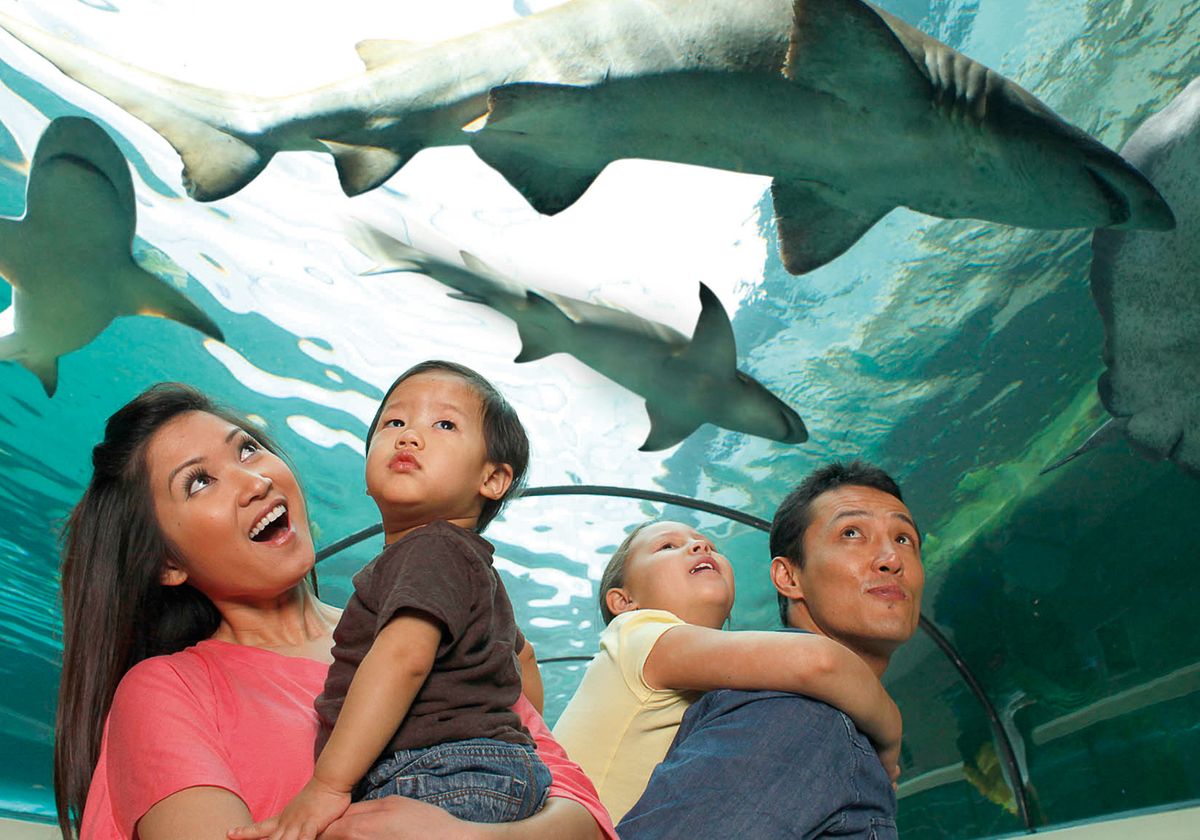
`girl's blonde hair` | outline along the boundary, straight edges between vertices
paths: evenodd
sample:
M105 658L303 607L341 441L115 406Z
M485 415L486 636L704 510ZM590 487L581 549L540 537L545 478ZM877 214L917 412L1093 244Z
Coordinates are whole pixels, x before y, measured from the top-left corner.
M606 626L615 618L615 614L607 607L606 596L609 590L623 587L625 583L626 564L629 556L632 542L637 535L647 527L660 520L654 519L644 521L633 528L614 552L607 565L602 575L599 588L599 606L603 621Z

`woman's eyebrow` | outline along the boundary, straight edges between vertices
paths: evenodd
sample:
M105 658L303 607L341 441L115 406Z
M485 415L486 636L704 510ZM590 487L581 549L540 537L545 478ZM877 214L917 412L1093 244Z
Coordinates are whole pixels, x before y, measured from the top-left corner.
M176 475L185 469L195 464L201 463L205 460L205 456L196 456L180 464L170 472L166 483L169 490L172 485ZM227 444L240 433L250 434L240 427L234 426L224 439L224 443Z

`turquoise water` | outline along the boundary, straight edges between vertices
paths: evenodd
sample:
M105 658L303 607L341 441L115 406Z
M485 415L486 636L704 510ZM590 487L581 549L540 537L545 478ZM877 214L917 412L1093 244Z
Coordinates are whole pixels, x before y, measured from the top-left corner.
M58 646L56 530L86 482L89 452L108 414L151 382L182 378L265 422L298 464L322 546L375 520L362 486L361 440L382 388L407 365L433 355L457 359L488 375L517 405L535 445L532 484L618 485L679 492L769 519L777 500L810 468L828 459L867 456L896 474L927 537L925 617L951 641L993 705L1023 770L1030 823L1051 824L1200 799L1200 643L1191 623L1199 484L1171 464L1143 461L1118 442L1043 478L1037 471L1081 442L1106 416L1094 393L1104 332L1087 287L1091 237L1085 232L1037 232L895 210L839 260L799 278L779 265L765 179L659 164L617 163L575 208L542 218L466 149L425 151L382 188L354 200L342 197L328 157L282 154L250 188L208 206L183 197L177 155L145 125L69 80L3 35L0 54L0 215L21 215L28 160L49 117L90 114L109 129L133 164L143 264L182 290L223 328L224 345L169 320L125 317L60 363L59 392L50 400L25 368L0 362L0 683L0 811L50 816L50 757ZM619 304L690 334L698 312L697 281L710 284L732 315L741 365L803 415L811 440L792 447L707 426L662 454L636 452L648 429L641 400L566 356L513 365L519 343L511 323L486 308L449 299L438 283L416 275L357 276L369 262L344 241L342 223L361 215L444 255L463 247L537 287ZM1059 113L1114 148L1200 73L1200 1L1047 2L894 0L881 5L1017 81ZM206 4L205 20L180 21L177 6L151 3L45 3L24 12L39 24L146 67L202 83L279 92L356 72L352 44L360 37L436 38L517 16L525 3L432 3L418 22L390 4L340 3L337 21L308 19L286 4L260 3L248 21L229 3ZM979 837L1023 828L983 706L926 634L899 653L887 678L906 720L900 816L903 837ZM608 553L630 525L664 508L631 500L559 497L518 501L489 531L518 614L542 659L591 654L599 620L592 592ZM739 573L735 628L774 627L776 606L765 575L766 537L717 517L667 509L717 536ZM352 573L378 546L370 541L321 564L323 595L340 604ZM547 717L554 720L573 689L582 665L547 663Z

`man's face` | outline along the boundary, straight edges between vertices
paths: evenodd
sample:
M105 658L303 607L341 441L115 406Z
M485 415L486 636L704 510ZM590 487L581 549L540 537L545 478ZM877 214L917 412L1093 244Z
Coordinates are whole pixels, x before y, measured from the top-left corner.
M792 623L842 642L862 655L886 661L893 651L916 631L924 580L917 530L907 507L895 496L866 486L843 486L819 495L811 504L812 521L803 535L804 569L792 568L796 589L789 595L798 601L791 610Z

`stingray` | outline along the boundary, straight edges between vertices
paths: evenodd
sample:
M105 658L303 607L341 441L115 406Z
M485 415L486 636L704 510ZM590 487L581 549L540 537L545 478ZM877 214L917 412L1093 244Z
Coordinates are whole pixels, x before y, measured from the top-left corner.
M902 21L862 0L574 0L536 14L432 45L367 40L357 47L367 69L357 76L290 96L263 97L196 86L139 69L0 15L0 25L71 76L145 121L172 144L184 162L184 182L194 199L211 200L230 195L255 178L278 151L313 150L332 154L343 190L351 196L378 187L425 146L469 144L541 213L555 214L579 200L607 164L622 157L661 160L770 176L782 262L791 273L806 272L838 257L895 206L946 218L975 218L1031 228L1170 228L1172 212L1147 180L1115 153L1064 120L1018 85Z
M451 297L487 306L515 321L523 346L515 362L529 362L560 352L572 355L607 378L644 399L651 426L641 451L662 450L680 442L705 423L786 443L804 443L808 435L801 417L759 382L736 367L736 343L728 315L713 291L700 283L701 312L691 339L668 326L620 309L526 287L498 273L468 252L459 252L465 264L460 266L413 248L364 223L354 221L347 230L353 244L378 264L369 273L401 271L422 273L455 290Z
M104 130L89 119L64 116L51 122L39 141L31 166L24 215L18 219L0 219L0 274L13 286L14 331L0 338L0 359L17 362L37 376L48 397L57 389L59 358L92 342L116 317L143 314L174 319L221 341L224 334L208 316L182 294L136 264L131 253L136 223L134 191L126 160Z
M1091 290L1105 330L1103 358L1106 368L1098 380L1099 397L1111 418L1072 454L1044 470L1052 469L1122 434L1139 454L1154 460L1169 459L1190 473L1200 477L1200 77L1158 113L1146 120L1126 142L1121 154L1154 181L1175 211L1177 228L1169 232L1099 230L1094 234Z

